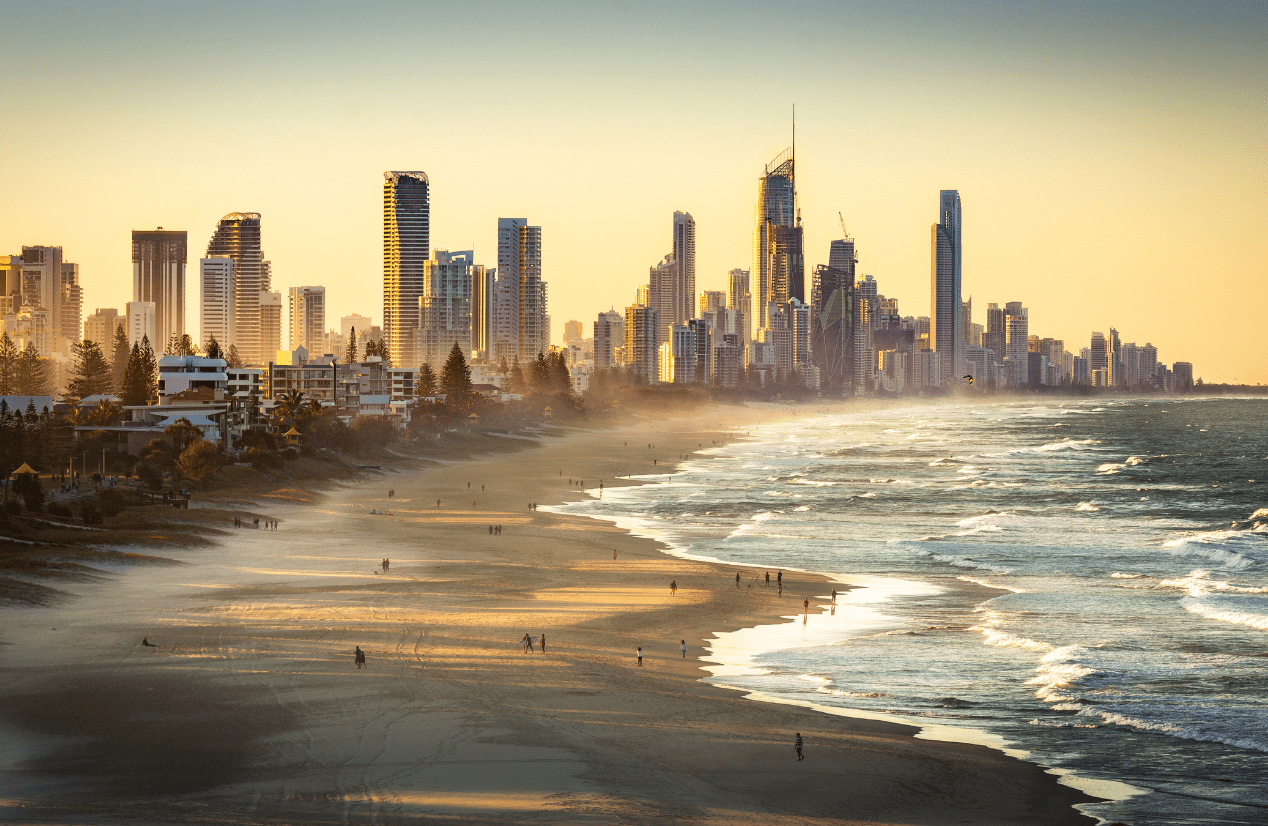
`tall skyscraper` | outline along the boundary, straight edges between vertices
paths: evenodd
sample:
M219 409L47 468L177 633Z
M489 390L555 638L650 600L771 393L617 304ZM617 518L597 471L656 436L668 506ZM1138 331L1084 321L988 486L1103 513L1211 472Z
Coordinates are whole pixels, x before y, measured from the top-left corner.
M133 300L153 303L155 307L155 334L158 340L153 342L156 352L162 352L173 335L179 337L185 334L185 281L187 258L187 231L166 231L161 228L151 231L132 230Z
M992 352L995 363L1002 364L1006 354L1005 343L1006 339L1005 324L1005 311L995 303L987 303L987 322L983 339L983 346Z
M99 308L92 314L86 317L83 327L83 339L95 342L99 345L105 355L109 359L112 353L117 329L124 326L126 332L126 317L121 317L117 309L109 308Z
M325 342L325 288L321 286L298 286L289 289L289 347L292 351L301 346L314 356L323 354ZM332 355L341 357L341 353Z
M570 320L564 323L563 342L564 346L570 346L572 345L581 346L584 336L582 322L575 320Z
M1110 333L1107 339L1107 367L1108 371L1107 386L1120 386L1124 383L1123 376L1122 351L1122 343L1118 331L1114 328L1110 328Z
M690 213L676 212L673 215L673 240L672 257L679 263L681 292L674 297L675 324L684 324L692 318L696 317L696 224Z
M262 296L271 290L271 275L261 247L261 217L259 213L232 212L222 218L208 245L206 257L226 256L234 260L234 337L232 341L245 364L263 364L273 359L279 345L274 341L272 348L263 337L261 309Z
M265 363L274 359L280 348L282 328L282 297L280 291L266 291L257 295L259 320L258 331L258 345L266 355L256 363Z
M739 344L741 351L746 347L752 336L752 308L753 300L751 287L750 272L738 268L730 271L728 275L727 308L738 312L740 316L738 320L742 334Z
M228 352L230 346L236 344L236 319L235 260L227 255L200 259L200 333L202 340L199 346L204 346L214 337L224 353Z
M957 190L941 190L939 205L939 222L931 227L931 306L930 349L943 354L940 359L943 384L947 385L961 373L963 354L961 338L961 250L962 218L960 197Z
M699 292L699 300L698 315L702 315L706 313L716 313L727 308L727 292L719 290L704 290Z
M636 375L653 384L657 382L659 377L659 327L656 310L646 306L632 305L626 308L624 323L624 353L626 366Z
M527 226L527 218L498 218L498 263L494 291L494 358L506 358L508 363L517 357L523 363L549 350L548 294L541 270L541 227Z
M50 332L60 335L62 328L62 303L63 253L61 247L38 246L22 246L21 288L22 306L49 311Z
M1108 386L1110 373L1109 368L1109 351L1106 338L1102 332L1093 332L1091 336L1090 348L1089 369L1091 376L1091 383L1096 386Z
M786 151L767 166L759 182L756 224L754 235L753 289L755 305L750 328L753 339L759 338L759 331L767 326L770 305L783 303L794 297L804 302L804 256L802 242L802 230L795 192L795 148Z
M22 278L22 257L17 255L0 255L0 287L3 291L0 295L0 313L15 313L21 308Z
M79 343L81 339L81 327L83 296L83 291L79 281L79 265L75 263L63 262L61 284L61 334L69 344Z
M358 342L358 353L362 351L361 341L372 327L372 318L357 314L352 314L340 318L340 333L345 341L349 340L353 330L356 331Z
M472 270L471 301L472 329L471 342L473 357L487 361L492 360L494 305L493 301L497 268L477 265Z
M594 324L594 364L596 369L607 369L618 365L616 354L618 349L624 347L624 319L620 313L613 310L606 312L600 313Z
M1029 358L1028 309L1023 306L1021 302L1008 302L1005 307L1004 321L1005 327L1005 367L1009 385L1019 387L1027 384L1029 375Z
M466 357L470 358L472 333L471 290L475 268L473 251L450 252L445 250L436 250L433 259L428 262L424 283L424 294L419 300L419 364L429 364L438 376L454 344L458 344Z
M647 306L656 310L659 325L658 340L662 343L670 342L670 328L675 325L683 325L693 314L682 305L686 286L682 263L669 254L663 261L649 269Z
M384 225L383 330L391 364L397 367L417 367L420 363L416 350L419 322L419 300L424 293L424 284L427 264L430 259L430 233L429 179L425 172L418 171L384 172Z
M829 265L817 267L813 275L810 306L811 324L811 345L814 363L820 368L821 385L826 389L835 392L852 392L855 358L854 347L854 288L857 259L853 238L847 237L832 241L830 246Z
M153 302L134 301L126 303L127 330L130 344L140 344L144 338L148 338L150 344L156 353L161 353L164 348L155 346L156 324L156 310Z

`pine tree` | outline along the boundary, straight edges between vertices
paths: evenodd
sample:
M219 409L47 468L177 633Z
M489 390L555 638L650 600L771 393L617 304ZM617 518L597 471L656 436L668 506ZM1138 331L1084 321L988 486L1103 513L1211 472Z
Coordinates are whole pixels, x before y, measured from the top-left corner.
M182 334L177 341L175 351L175 355L188 356L197 356L199 353L199 348L188 334Z
M115 334L112 346L111 368L112 376L112 390L117 395L123 394L124 378L131 350L130 344L123 325L118 325L115 330Z
M134 343L126 366L124 378L120 390L123 406L136 406L148 404L148 385L145 378L143 358L140 345Z
M567 366L565 357L562 351L558 351L553 354L553 362L552 369L555 388L558 392L569 393L572 391L572 387L571 374Z
M538 392L547 392L552 389L551 370L544 353L539 352L536 358L532 364L531 375L531 390Z
M214 335L211 335L206 343L204 350L206 358L217 359L221 359L225 358L223 350Z
M437 391L437 378L429 363L424 363L420 368L415 383L415 394L419 399L435 395Z
M141 343L141 352L147 389L146 404L157 399L158 391L157 368L157 359L147 336L143 336Z
M522 394L526 391L524 373L516 356L512 366L506 376L505 384L508 391L517 394Z
M49 379L47 359L41 358L32 341L29 340L16 361L15 389L17 394L30 396L45 395L49 393Z
M344 362L350 364L358 362L357 355L357 344L356 327L351 327L349 337L344 355Z
M109 393L112 382L111 369L98 344L86 339L71 347L74 360L73 375L68 387L68 396L80 401L90 396Z
M228 367L239 368L243 367L243 361L240 356L234 343L231 343L226 357Z
M179 338L174 332L169 338L165 346L164 355L173 355L177 354L179 346Z
M446 406L458 410L465 410L473 400L474 393L470 375L470 370L460 347L456 341L442 369L440 381L441 389L446 395Z
M0 340L0 396L14 394L19 351L6 330Z

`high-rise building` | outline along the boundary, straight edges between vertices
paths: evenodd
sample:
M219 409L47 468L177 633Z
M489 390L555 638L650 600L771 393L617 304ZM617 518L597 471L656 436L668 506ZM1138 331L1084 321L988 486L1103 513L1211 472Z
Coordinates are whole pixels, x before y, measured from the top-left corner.
M428 262L424 282L424 294L419 300L419 332L418 355L419 365L429 364L438 375L455 343L459 346L466 358L470 358L472 346L471 288L475 269L473 251L450 252L445 250L436 250L433 259Z
M261 364L273 358L279 344L268 347L262 334L261 297L271 290L271 270L264 258L261 243L261 217L259 213L232 212L222 218L208 245L206 257L226 256L234 260L234 337L232 341L245 364Z
M930 348L943 354L940 363L944 385L949 384L953 375L958 376L961 366L961 253L962 217L960 197L957 190L941 190L939 205L939 221L931 227L931 311Z
M659 374L659 325L656 311L648 306L632 305L626 308L624 323L624 348L625 364L629 370L649 383L657 383Z
M83 327L83 336L84 340L92 341L100 345L103 353L109 359L112 355L116 332L120 327L124 327L126 335L126 317L120 315L117 309L109 308L99 308L85 319Z
M617 350L624 346L624 319L619 312L611 311L600 313L594 323L594 364L596 369L607 369L615 366L619 363L616 358Z
M236 262L231 256L223 255L200 259L199 265L200 285L200 333L203 347L214 337L224 353L228 352L230 346L236 344Z
M155 334L158 338L154 348L159 351L166 347L172 336L180 337L185 334L185 281L187 258L187 231L165 231L160 227L152 231L132 230L133 300L151 302L155 305Z
M702 315L706 313L713 313L727 308L727 295L725 291L717 290L705 290L699 292L699 300L698 315Z
M987 303L987 322L983 339L983 346L992 352L995 363L1002 364L1005 357L1005 312L995 303Z
M497 268L477 265L473 268L471 291L471 308L472 322L471 345L474 357L486 361L491 361L494 336L494 305L493 300L495 289Z
M658 322L661 326L658 335L661 343L670 342L670 327L685 324L691 315L685 312L682 301L686 284L682 263L668 254L663 261L649 269L647 305L657 311Z
M565 347L572 345L580 346L584 338L584 335L582 322L575 320L570 320L564 323L563 337L562 341Z
M498 263L494 289L494 358L527 361L549 350L549 328L547 312L547 288L541 273L541 227L527 226L527 218L500 218L498 225Z
M972 323L972 301L971 297L969 299L961 302L961 308L960 317L958 322L960 333L960 341L962 348L972 343L971 338L973 324Z
M323 354L325 341L325 286L298 286L289 289L289 344L291 351L302 346L312 354ZM335 357L341 357L341 353L334 353Z
M674 309L675 323L684 324L692 318L696 317L696 224L690 213L676 212L673 215L673 237L672 258L679 263L680 275L680 292L674 295Z
M797 208L795 188L795 149L789 149L767 165L759 181L756 223L754 238L753 287L755 310L751 324L753 339L759 338L758 332L767 325L770 305L787 302L792 296L804 301L804 257L802 243L802 229Z
M384 214L383 331L391 364L398 367L417 367L420 363L416 352L419 324L419 299L423 296L426 269L430 256L430 232L429 179L425 172L418 171L384 172Z
M1175 362L1172 368L1174 376L1174 389L1177 391L1187 391L1192 390L1194 386L1193 369L1192 363L1186 362Z
M282 329L282 297L280 291L267 291L259 294L257 298L259 319L259 347L267 348L267 354L254 363L262 363L273 359L280 348Z
M47 310L49 314L51 333L61 335L62 303L63 253L61 247L39 246L22 246L21 282L22 306Z
M60 334L69 344L78 343L81 339L81 326L83 299L83 291L79 281L79 265L75 263L63 262L61 284L61 325Z
M1107 386L1121 386L1123 382L1122 349L1120 336L1116 328L1110 328L1110 333L1107 339Z
M728 275L727 308L738 312L740 328L742 332L740 343L741 351L751 339L752 327L751 321L753 304L750 277L750 272L738 268L730 271Z
M140 344L144 338L148 338L150 344L156 353L161 353L164 348L155 346L156 323L156 310L153 302L134 301L126 303L127 331L130 344Z
M1007 302L1005 309L1005 358L1006 374L1010 386L1023 386L1029 381L1029 350L1028 309L1023 306L1021 302Z
M0 296L0 314L15 313L22 307L22 257L18 255L0 255L0 289L4 290Z
M814 361L820 368L822 385L833 393L851 393L855 374L854 331L855 275L858 260L853 237L848 236L830 242L829 264L817 267L813 275L809 307L811 319L811 345Z

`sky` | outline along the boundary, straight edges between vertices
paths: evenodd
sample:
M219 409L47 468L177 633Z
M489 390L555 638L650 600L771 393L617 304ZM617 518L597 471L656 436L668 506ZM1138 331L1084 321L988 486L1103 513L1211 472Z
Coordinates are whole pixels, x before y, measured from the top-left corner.
M86 313L131 300L130 230L159 227L189 231L187 328L198 329L197 264L219 218L232 211L259 212L275 290L316 283L327 288L327 327L351 312L382 318L382 186L384 170L423 170L431 180L431 248L475 251L477 262L495 266L497 217L522 217L543 228L543 262L555 342L569 319L582 320L589 336L597 312L624 307L670 247L672 212L689 211L697 222L697 288L723 290L731 268L750 269L758 176L791 143L791 113L796 106L797 187L805 234L807 280L845 224L858 245L860 274L871 274L904 315L929 315L930 237L941 189L959 189L963 203L963 294L981 324L987 302L1022 301L1030 310L1030 333L1062 339L1076 356L1094 332L1117 328L1124 342L1153 343L1164 362L1190 361L1205 381L1268 383L1262 334L1268 287L1268 6L1248 3L952 3L750 2L532 3L35 2L0 1L7 36L0 66L0 102L9 122L0 132L0 254L18 254L22 245L57 245L80 266Z

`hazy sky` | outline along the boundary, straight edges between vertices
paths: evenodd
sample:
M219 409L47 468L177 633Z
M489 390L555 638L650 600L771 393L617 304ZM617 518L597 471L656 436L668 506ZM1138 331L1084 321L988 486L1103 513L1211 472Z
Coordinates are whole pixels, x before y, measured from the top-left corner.
M1076 355L1093 331L1117 327L1125 341L1153 342L1164 361L1189 360L1206 381L1268 382L1262 331L1268 299L1268 14L1262 4L1077 3L1018 9L1013 3L489 3L0 2L6 37L0 68L0 100L8 120L0 132L0 253L17 254L22 244L59 244L81 267L86 313L131 299L130 230L161 226L190 232L188 328L198 329L197 265L218 218L231 211L259 211L276 290L311 283L327 287L329 327L350 311L382 317L382 171L426 170L432 183L432 249L475 249L478 261L495 266L497 217L524 217L543 227L543 263L556 341L567 319L584 320L587 336L597 311L624 306L669 246L672 211L689 211L698 222L698 288L724 289L727 270L750 266L757 179L764 165L788 145L792 104L797 108L798 191L807 248L807 279L839 234L838 211L857 241L861 274L873 274L904 315L929 315L930 234L940 188L959 188L964 206L963 292L980 324L987 302L1023 301L1030 309L1030 333L1061 338Z

